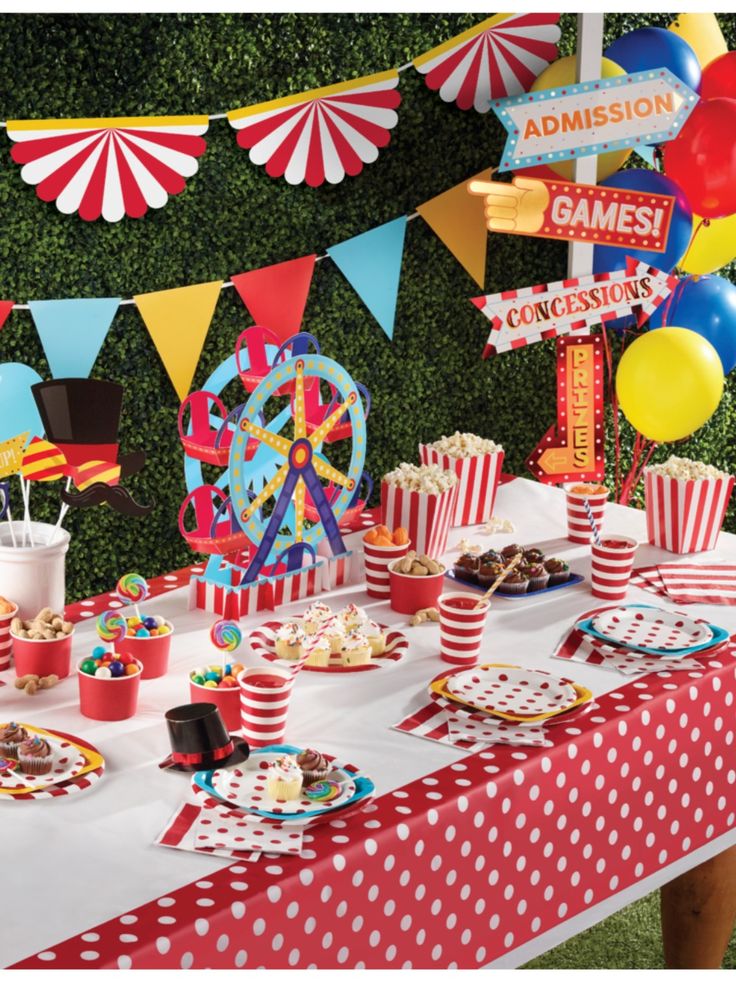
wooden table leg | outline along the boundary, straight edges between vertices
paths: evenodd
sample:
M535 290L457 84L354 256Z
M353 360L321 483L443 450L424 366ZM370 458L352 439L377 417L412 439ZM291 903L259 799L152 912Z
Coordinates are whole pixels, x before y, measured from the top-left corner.
M660 894L662 931L666 966L672 969L715 969L720 968L736 919L736 845L675 879L661 888Z

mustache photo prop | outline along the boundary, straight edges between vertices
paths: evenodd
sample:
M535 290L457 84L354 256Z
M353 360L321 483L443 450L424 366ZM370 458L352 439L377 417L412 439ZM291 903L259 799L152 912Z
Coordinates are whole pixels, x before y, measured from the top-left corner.
M135 501L128 490L120 486L111 486L101 482L96 482L81 492L73 493L62 490L60 494L61 500L70 507L83 508L89 508L101 504L108 504L116 511L129 517L146 517L153 509L153 504L143 505Z

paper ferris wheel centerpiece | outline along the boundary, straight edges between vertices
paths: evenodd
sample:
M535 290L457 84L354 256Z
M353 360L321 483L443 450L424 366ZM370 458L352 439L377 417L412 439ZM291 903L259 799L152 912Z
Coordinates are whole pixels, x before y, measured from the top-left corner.
M35 185L38 197L45 201L55 201L59 211L66 214L78 213L83 220L92 221L101 218L115 223L125 217L140 218L151 208L161 208L170 197L184 190L186 180L198 171L197 159L207 148L202 135L208 130L208 116L174 116L169 117L148 117L42 120L11 120L7 122L7 134L15 143L10 154L14 161L22 165L21 176L26 183Z

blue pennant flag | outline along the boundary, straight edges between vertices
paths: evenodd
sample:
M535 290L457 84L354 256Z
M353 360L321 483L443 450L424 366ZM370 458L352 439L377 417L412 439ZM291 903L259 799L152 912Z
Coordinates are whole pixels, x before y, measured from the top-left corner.
M85 298L37 301L30 301L29 305L53 378L78 377L87 379L103 344L120 303L120 298Z
M407 218L403 216L329 248L327 252L390 339L392 340Z

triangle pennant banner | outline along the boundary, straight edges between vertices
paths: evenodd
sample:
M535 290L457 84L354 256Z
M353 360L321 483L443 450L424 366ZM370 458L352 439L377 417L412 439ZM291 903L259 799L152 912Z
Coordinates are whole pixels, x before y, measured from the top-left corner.
M392 339L402 260L407 218L403 216L329 248L327 252L390 339Z
M482 197L468 193L467 187L468 181L464 181L417 207L417 212L481 288L484 287L488 236L484 211L485 203ZM469 180L490 181L492 170L487 168Z
M58 378L88 378L109 330L120 303L120 298L81 298L53 300L29 301L29 307L53 377Z
M213 315L223 281L216 281L135 296L134 299L181 402L188 395Z
M2 300L0 303L0 330L4 325L6 320L15 303L14 301L6 300Z
M307 256L238 274L231 277L233 283L256 324L268 328L283 342L300 330L314 270L316 254Z

